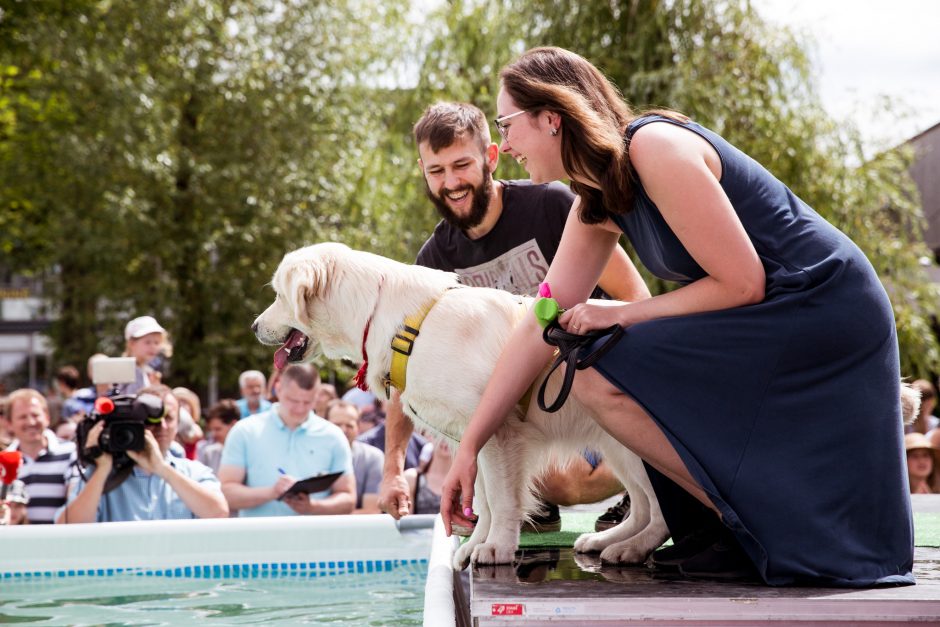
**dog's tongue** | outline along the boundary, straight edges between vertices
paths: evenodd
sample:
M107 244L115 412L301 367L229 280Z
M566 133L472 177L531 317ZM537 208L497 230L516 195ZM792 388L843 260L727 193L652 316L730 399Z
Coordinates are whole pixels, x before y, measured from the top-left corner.
M305 336L300 330L293 329L289 335L286 341L274 354L274 364L275 368L280 369L284 368L287 363L290 351L303 343Z

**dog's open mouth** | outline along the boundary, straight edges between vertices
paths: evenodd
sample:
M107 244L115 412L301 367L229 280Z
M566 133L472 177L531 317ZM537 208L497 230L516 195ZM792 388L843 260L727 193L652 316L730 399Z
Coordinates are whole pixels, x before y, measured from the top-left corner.
M309 340L307 336L297 329L292 329L283 345L274 353L274 364L275 368L280 369L284 368L288 362L297 362L302 359L307 348Z

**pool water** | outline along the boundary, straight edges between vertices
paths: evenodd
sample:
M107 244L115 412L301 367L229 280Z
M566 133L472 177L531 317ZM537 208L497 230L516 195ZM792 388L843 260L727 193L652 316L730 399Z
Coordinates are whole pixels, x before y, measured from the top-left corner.
M301 625L305 624L364 625L422 625L424 587L428 568L426 560L417 560L380 572L331 574L266 572L243 578L185 577L127 573L108 576L79 576L3 579L0 583L0 623L31 625L122 626L192 625L198 621L210 625Z

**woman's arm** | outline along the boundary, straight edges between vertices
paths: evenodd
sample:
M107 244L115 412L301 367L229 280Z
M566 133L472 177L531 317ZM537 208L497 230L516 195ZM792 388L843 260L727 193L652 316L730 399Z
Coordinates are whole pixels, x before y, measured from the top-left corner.
M649 289L639 272L624 249L618 244L613 250L609 260L598 282L598 286L612 298L619 301L632 302L646 299L650 297Z
M631 143L631 160L649 196L656 204L667 223L692 257L706 273L705 277L673 291L642 301L616 307L577 305L558 319L564 327L580 333L617 323L625 327L647 320L726 309L763 301L766 277L760 260L729 200L720 185L721 166L718 154L704 139L685 129L666 123L654 123L643 127L635 134Z

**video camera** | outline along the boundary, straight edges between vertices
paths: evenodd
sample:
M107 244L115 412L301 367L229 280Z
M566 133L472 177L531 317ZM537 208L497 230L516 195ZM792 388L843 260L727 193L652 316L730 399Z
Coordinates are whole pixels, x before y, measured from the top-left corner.
M85 464L93 462L102 453L112 454L115 469L133 465L133 460L127 455L127 451L139 451L145 448L145 425L150 424L159 424L165 414L162 399L152 394L128 395L117 394L118 384L133 382L136 376L134 360L130 358L106 358L92 362L92 379L95 384L113 384L111 394L97 398L92 414L78 424L76 435L80 461ZM99 436L97 446L87 447L88 434L93 427L103 420L105 425Z

